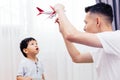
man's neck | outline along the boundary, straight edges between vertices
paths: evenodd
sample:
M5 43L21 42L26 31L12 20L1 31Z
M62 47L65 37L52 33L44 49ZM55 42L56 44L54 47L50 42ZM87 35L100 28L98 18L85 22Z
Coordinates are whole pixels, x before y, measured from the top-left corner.
M101 31L101 32L108 31L114 31L112 29L112 25L110 24L104 24L103 26L102 24Z

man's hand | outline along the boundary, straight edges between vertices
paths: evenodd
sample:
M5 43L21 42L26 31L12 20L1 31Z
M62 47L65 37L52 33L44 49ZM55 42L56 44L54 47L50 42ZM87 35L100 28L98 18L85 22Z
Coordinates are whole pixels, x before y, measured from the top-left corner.
M60 11L64 12L64 6L61 4L56 4L54 7L54 9L56 12L57 13L62 12Z

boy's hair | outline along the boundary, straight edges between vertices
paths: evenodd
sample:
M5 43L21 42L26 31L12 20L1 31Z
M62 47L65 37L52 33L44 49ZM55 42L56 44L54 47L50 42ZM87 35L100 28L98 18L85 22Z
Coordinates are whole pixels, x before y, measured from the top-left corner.
M23 39L20 44L20 49L24 56L25 57L27 57L26 53L24 53L23 49L27 48L29 42L33 40L37 41L33 38L31 37L29 37L24 39Z
M109 4L101 3L103 2L99 3L98 3L94 5L86 7L85 10L86 14L88 12L94 13L101 14L107 17L110 22L112 23L113 19L113 13L112 8Z

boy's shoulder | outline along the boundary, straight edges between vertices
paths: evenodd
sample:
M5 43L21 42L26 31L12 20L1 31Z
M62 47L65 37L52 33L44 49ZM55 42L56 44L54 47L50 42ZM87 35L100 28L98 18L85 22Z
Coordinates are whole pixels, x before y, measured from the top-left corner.
M26 64L28 61L28 59L26 58L22 58L20 62L22 64Z

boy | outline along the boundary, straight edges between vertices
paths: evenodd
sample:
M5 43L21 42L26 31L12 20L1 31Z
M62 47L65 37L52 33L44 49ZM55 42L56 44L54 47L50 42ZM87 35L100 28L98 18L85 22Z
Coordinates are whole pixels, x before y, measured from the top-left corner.
M30 37L23 39L20 44L20 49L23 54L25 58L25 59L22 60L19 66L18 72L17 75L17 80L45 80L44 77L43 71L43 67L41 63L37 57L36 56L39 52L39 48L37 42L34 38Z

